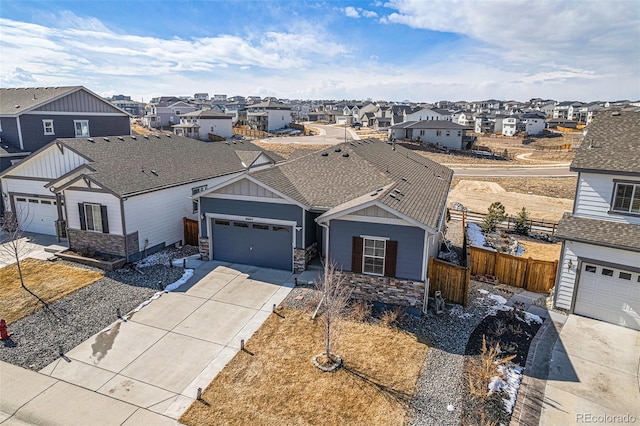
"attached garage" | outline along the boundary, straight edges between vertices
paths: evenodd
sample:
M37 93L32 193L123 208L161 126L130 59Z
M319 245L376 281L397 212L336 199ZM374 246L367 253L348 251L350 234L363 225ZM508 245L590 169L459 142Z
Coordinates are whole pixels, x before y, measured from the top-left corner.
M582 261L578 286L576 292L574 313L580 315L635 329L640 331L640 273L632 271Z
M55 221L58 219L56 201L54 199L48 198L14 196L14 203L18 217L18 221L22 231L51 235L56 235Z
M212 240L212 259L229 262L252 265L261 267L291 271L293 267L293 251L295 231L293 225L275 224L264 221L246 221L212 218L210 225Z

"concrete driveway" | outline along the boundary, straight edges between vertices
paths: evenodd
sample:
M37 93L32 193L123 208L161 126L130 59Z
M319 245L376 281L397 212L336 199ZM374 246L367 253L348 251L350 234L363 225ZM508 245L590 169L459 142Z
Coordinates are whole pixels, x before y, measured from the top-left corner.
M553 349L540 420L540 425L568 425L594 423L604 424L640 422L640 383L639 379L640 359L640 332L599 321L574 315L570 315L562 329L558 340Z
M108 329L96 334L36 374L7 364L2 365L2 388L19 390L12 392L1 392L0 407L4 417L13 416L9 421L24 421L35 424L90 424L95 421L103 425L173 423L195 399L198 387L204 389L240 349L241 339L248 340L270 314L274 304L278 305L293 287L293 276L291 272L216 262L204 262L194 273L193 277L177 291L163 294L124 321L117 321Z
M21 260L28 257L45 260L53 257L54 253L68 249L67 241L58 242L55 236L24 232L18 242L19 256ZM12 264L16 262L15 257L7 242L9 235L7 232L0 230L0 268Z

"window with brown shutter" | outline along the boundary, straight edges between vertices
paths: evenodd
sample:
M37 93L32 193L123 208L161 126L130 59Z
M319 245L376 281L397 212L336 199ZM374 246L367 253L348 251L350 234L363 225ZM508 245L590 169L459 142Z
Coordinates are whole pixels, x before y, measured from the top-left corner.
M352 254L351 271L355 273L362 273L363 251L363 238L353 236L352 241Z
M397 249L397 245L398 245L397 241L386 241L385 261L384 276L389 277L396 277L396 267Z

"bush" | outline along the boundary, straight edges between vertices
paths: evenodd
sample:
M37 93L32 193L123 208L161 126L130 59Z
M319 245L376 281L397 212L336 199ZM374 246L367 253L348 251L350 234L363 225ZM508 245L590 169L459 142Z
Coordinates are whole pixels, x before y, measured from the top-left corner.
M351 313L350 318L358 322L363 322L367 320L371 317L372 308L371 304L367 302L362 300L358 300L352 305L352 309Z
M499 202L495 202L490 205L487 213L484 218L481 226L484 232L491 232L495 231L497 225L506 219L505 207Z
M381 320L380 319L382 325L389 328L397 326L404 315L405 311L404 307L400 306L394 306L392 310L386 310L382 313Z
M528 235L530 231L531 227L529 220L529 216L524 206L522 209L518 214L515 219L515 228L516 233L523 235Z

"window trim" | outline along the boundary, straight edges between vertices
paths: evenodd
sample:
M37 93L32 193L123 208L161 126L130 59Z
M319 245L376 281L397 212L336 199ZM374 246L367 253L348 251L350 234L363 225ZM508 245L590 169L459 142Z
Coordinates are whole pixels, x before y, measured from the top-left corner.
M54 119L42 119L44 135L55 135L54 123ZM47 127L51 127L50 128L48 132Z
M74 120L74 130L75 136L76 138L85 137L90 137L90 135L89 120ZM80 134L79 135L77 125L80 124L81 131L82 129L82 123L86 123L86 127L87 133L85 134L82 133Z
M638 212L631 211L633 204L634 199L640 199L640 182L636 181L622 180L613 180L614 185L611 198L610 207L609 213L615 214L636 216L640 215L640 211ZM616 210L615 207L617 197L617 193L619 185L626 185L633 186L629 209L625 211L623 210Z
M103 221L102 214L102 209L100 204L92 203L83 203L83 207L85 218L85 223L86 231L91 232L100 233L104 233L103 227L102 225ZM99 226L100 230L96 229L96 223L95 208L97 208L99 221ZM91 207L91 221L89 220L89 216L87 213L87 207ZM93 227L95 229L90 229L90 222Z
M199 193L203 192L208 188L208 184L204 184L206 185L201 185L196 187L192 187L191 189L192 195L193 196ZM199 212L199 200L192 200L192 213L195 214Z
M362 253L362 273L367 275L380 276L385 276L386 259L387 249L387 244L388 238L375 237L365 236L360 236L363 240ZM382 256L372 255L366 255L366 247L367 241L382 242L383 244L383 252ZM382 269L381 273L373 272L369 272L365 270L366 265L365 258L382 259ZM374 245L374 251L376 248Z

